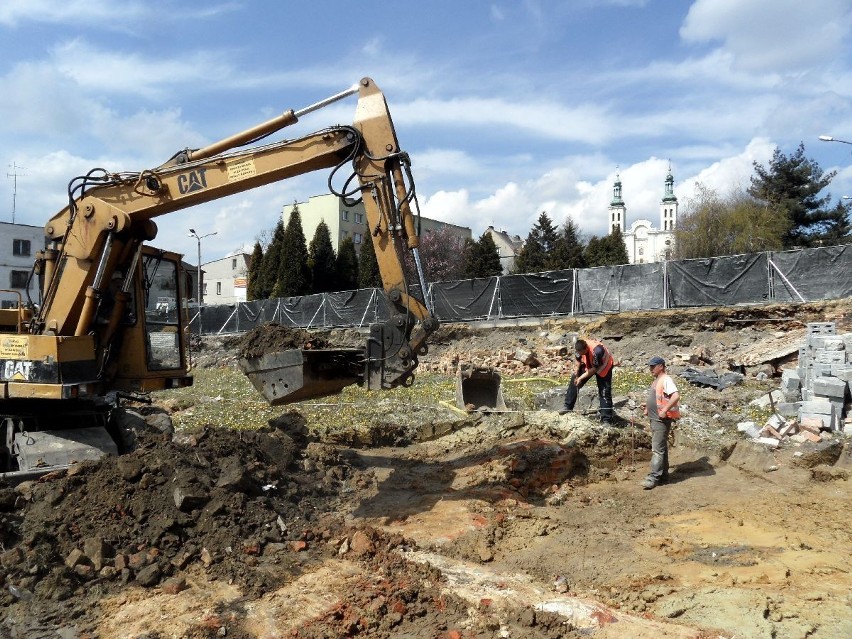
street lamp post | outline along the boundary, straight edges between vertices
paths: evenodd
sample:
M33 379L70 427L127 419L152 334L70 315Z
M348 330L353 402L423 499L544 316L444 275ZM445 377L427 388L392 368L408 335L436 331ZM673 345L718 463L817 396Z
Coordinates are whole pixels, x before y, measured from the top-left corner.
M189 236L194 237L197 241L197 299L196 297L197 303L199 323L198 334L202 334L201 318L202 298L201 267L201 239L218 234L214 232L199 236L195 230L196 229L189 229Z
M852 145L852 142L835 138L829 135L820 135L818 139L825 142L835 142Z

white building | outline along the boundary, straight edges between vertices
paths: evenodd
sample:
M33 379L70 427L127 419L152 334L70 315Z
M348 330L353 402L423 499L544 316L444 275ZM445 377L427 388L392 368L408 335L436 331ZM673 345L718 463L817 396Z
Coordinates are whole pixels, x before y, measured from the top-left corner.
M36 252L44 249L45 245L44 227L0 222L0 307L9 308L17 305L19 298L26 304L31 299L33 303L40 304L38 278L34 276L27 289L27 284L34 261Z
M282 219L286 227L294 207L298 207L306 241L309 246L317 227L322 220L328 226L332 244L336 253L339 251L340 242L347 237L351 238L358 254L363 243L370 240L364 205L361 201L351 207L345 206L343 200L334 194L329 193L310 197L307 202L298 202L282 207ZM427 218L421 216L421 237L427 233L442 229L449 229L450 233L459 238L460 247L464 245L464 240L472 238L471 229Z
M486 229L485 233L491 236L497 248L502 268L502 274L507 275L511 272L517 255L523 246L524 241L519 235L511 235L503 230L496 230L492 225Z
M671 259L674 253L674 231L677 222L678 202L673 192L674 179L670 167L665 182L664 194L660 204L660 228L654 228L652 222L646 219L635 220L628 229L626 225L627 208L622 196L622 184L618 173L613 186L613 198L609 207L610 225L611 231L617 228L621 230L628 254L629 263L636 264L665 261Z
M251 261L251 255L240 250L232 253L223 258L206 263L202 265L202 299L204 305L228 305L246 301L247 295L248 272Z

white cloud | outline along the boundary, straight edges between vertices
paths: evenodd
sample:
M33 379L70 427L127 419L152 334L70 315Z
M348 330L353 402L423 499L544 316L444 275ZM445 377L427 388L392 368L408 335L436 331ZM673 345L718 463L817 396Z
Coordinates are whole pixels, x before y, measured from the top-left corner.
M688 43L701 43L722 41L725 50L734 56L734 67L750 71L790 74L841 54L852 29L852 12L848 0L752 0L695 0L680 30L681 37Z
M393 108L394 119L411 124L439 125L462 128L492 128L496 126L522 131L540 138L565 141L577 141L587 143L596 143L610 138L612 131L610 119L605 106L589 104L571 106L549 101L510 102L497 98L459 98L446 100L432 100L422 99L407 103L396 103Z
M144 96L150 98L164 97L170 87L191 85L206 86L210 83L228 82L235 74L231 66L221 61L220 56L204 51L199 51L179 57L150 58L134 53L105 50L80 39L76 39L57 44L51 52L50 65L85 91L99 94L104 92Z
M683 182L683 189L688 197L692 195L695 181L722 194L726 194L736 189L746 189L750 184L750 179L754 172L753 163L768 164L777 145L766 138L755 138L749 142L743 151L733 156L720 159Z
M508 182L480 199L472 199L468 190L441 191L424 200L423 215L471 228L476 237L490 225L525 238L543 210L555 224L561 226L569 216L586 236L608 233L608 207L612 198L616 171L601 169L607 164L603 158L565 158L561 164L526 182ZM748 145L689 177L678 179L678 168L676 163L671 167L676 178L675 194L682 203L692 195L696 181L725 194L738 187L747 188L755 161L766 164L776 146L766 138L755 138ZM669 169L669 159L653 157L621 168L618 172L622 183L623 198L627 207L627 226L637 219L649 219L655 226L659 224L660 202L664 194L664 181ZM592 171L604 176L594 181L580 177Z
M53 0L4 0L0 5L0 24L14 27L27 22L59 24L97 24L105 28L115 30L123 30L144 24L153 17L151 3L134 0L124 0L119 3L112 3L101 0L64 0L60 2ZM189 8L176 4L170 7L160 6L156 11L156 20L172 19L190 16L196 20L235 11L241 7L237 2L222 2L198 7L194 4Z

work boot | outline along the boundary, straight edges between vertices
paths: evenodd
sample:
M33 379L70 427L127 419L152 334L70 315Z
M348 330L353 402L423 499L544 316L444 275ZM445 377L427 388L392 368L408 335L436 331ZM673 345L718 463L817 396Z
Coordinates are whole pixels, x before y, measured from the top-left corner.
M642 488L646 490L650 490L654 488L658 485L657 481L651 477L646 477L641 483Z

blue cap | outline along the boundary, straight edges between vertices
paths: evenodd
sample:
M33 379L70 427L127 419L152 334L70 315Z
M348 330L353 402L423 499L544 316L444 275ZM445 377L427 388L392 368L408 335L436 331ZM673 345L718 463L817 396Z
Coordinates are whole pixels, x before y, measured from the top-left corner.
M658 356L656 356L651 358L649 362L649 366L665 365L665 360Z

